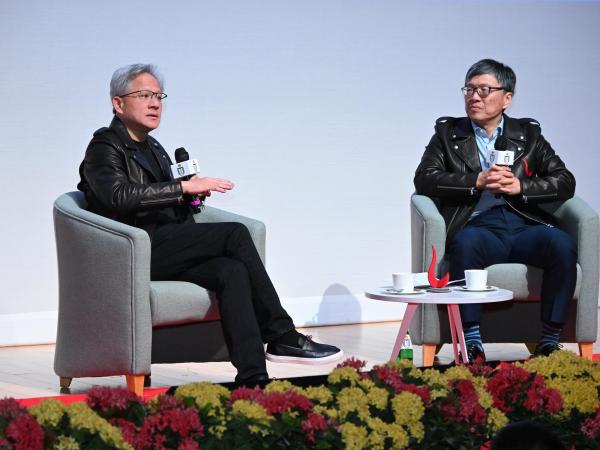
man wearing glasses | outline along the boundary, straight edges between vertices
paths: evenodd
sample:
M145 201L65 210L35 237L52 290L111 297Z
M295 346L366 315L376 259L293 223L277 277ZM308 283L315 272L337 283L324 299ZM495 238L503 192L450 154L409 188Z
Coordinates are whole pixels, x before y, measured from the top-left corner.
M225 193L235 185L227 179L195 176L186 181L173 181L170 172L171 160L161 145L149 133L159 126L163 100L168 96L164 93L162 78L153 65L135 64L117 69L111 78L110 89L114 117L109 127L97 130L88 146L80 170L81 180L77 187L84 192L91 211L147 231L151 238L151 280L175 280L193 282L217 293L224 334L232 362L238 371L236 378L238 383L251 385L268 379L263 342L267 343L267 359L278 362L291 362L311 364L329 363L340 358L343 352L335 346L317 343L296 331L292 320L280 304L280 300L262 263L246 227L239 223L195 223L189 207L184 201L184 195L208 196L213 192Z
M543 202L565 200L574 196L575 179L542 135L539 124L531 119L515 119L505 115L515 93L516 75L510 67L491 59L485 59L475 63L467 72L463 91L467 118L443 117L437 120L434 134L426 148L413 180L418 193L439 199L441 212L446 222L448 255L451 279L463 279L465 269L482 269L493 264L510 262L527 264L543 268L544 274L541 294L543 331L534 354L548 355L560 348L559 339L576 283L576 244L568 234L554 227L538 205ZM485 359L480 330L481 304L460 305L469 360ZM494 149L497 140L504 143L505 149L514 152L513 166L494 164Z

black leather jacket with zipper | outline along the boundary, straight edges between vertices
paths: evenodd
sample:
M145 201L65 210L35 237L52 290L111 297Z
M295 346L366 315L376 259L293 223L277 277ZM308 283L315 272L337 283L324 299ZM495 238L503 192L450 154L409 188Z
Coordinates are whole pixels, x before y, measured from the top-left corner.
M476 180L482 170L473 129L469 118L442 117L436 121L435 132L426 148L415 174L414 181L417 193L434 198L446 223L447 243L451 242L454 233L465 226L479 199L482 192L476 188ZM542 135L539 123L532 119L515 119L504 115L503 135L509 140L508 150L515 151L512 172L519 178L521 186L521 195L504 195L508 208L531 220L548 225L552 225L551 218L537 206L540 202L563 201L572 197L575 191L575 178Z
M172 179L170 172L171 159L157 140L148 135L147 142L159 165L162 173L157 173L135 141L130 136L121 120L115 117L108 128L104 127L96 131L86 150L85 157L79 168L81 180L77 188L85 193L89 210L124 223L145 229L151 235L158 226L170 223L194 222L188 207L184 202L181 183Z

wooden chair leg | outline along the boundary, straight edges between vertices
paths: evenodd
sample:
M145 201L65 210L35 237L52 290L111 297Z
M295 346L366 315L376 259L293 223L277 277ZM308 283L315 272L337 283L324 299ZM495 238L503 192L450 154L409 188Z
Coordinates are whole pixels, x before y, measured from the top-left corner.
M143 396L144 390L144 383L145 375L126 375L127 386L129 390L133 392L139 396Z
M591 361L593 358L593 343L591 342L581 342L583 343L578 343L580 354L583 358L589 359Z
M423 358L423 366L425 367L429 367L433 366L434 359L436 352L436 344L423 344L422 346Z
M60 381L60 387L63 388L69 388L72 381L72 377L59 377Z

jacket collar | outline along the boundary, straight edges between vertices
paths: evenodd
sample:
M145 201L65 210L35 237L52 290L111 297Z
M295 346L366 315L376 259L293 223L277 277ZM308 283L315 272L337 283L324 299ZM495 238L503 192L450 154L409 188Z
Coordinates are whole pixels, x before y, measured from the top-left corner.
M138 146L136 142L132 139L128 132L124 123L115 115L109 126L110 129L114 130L125 147L131 150L137 150Z
M151 165L143 152L138 151L139 143L133 140L129 134L124 123L115 115L109 126L118 136L124 147L133 153L129 153L130 157L146 170L156 181L160 180L162 174L158 173L154 170L154 165ZM156 155L157 161L161 161L160 156L156 154L154 146L150 145L150 149ZM151 142L148 136L148 142Z
M452 131L452 140L466 140L465 145L454 146L454 150L463 161L473 170L481 170L476 142L475 143L473 128L470 120L467 116L456 120L455 125ZM514 144L508 149L515 151L515 160L521 156L525 152L526 134L519 120L510 117L504 114L504 124L502 134Z

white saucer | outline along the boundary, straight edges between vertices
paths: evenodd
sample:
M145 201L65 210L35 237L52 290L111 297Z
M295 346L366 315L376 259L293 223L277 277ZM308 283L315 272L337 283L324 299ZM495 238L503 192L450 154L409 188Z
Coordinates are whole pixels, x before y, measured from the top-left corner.
M489 292L498 290L498 288L494 286L487 286L483 289L469 289L465 286L458 286L457 289L468 292Z
M415 289L412 291L403 291L397 290L393 288L384 288L385 292L390 294L399 295L412 295L421 294L425 293L425 290L421 289Z

